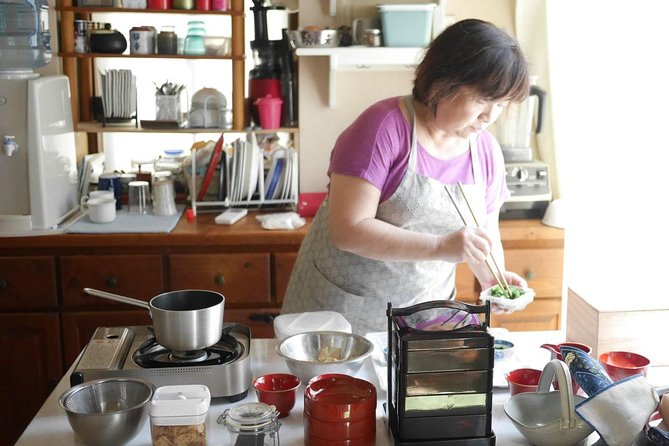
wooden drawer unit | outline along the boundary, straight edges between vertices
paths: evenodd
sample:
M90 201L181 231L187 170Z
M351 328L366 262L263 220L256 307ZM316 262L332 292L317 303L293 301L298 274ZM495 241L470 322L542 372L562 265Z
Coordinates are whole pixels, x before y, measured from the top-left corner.
M92 288L147 301L164 291L163 259L161 255L84 255L80 256L60 256L62 294L63 298L63 306L67 308L136 309L137 307L89 295L83 292L83 288Z
M548 298L543 297L537 298L523 310L508 314L491 314L491 325L494 327L503 327L511 331L534 331L559 330L561 325L561 298Z
M456 292L456 300L469 303L477 303L479 294L480 294L476 278L469 268L465 263L459 263L456 268L456 276L455 280Z
M562 294L563 257L564 253L563 249L505 249L506 270L518 273L526 279L530 288L534 289L536 295L535 299L552 298L559 298Z
M288 252L286 253L278 253L274 254L273 272L275 296L277 302L282 303L294 265L297 259L298 253L296 252Z
M54 258L50 256L29 257L0 257L0 310L17 310L35 308L54 308L58 305L55 263Z
M232 309L226 308L224 312L224 322L236 322L248 326L251 330L252 334L252 338L272 338L275 336L273 328L273 319L280 314L280 308L265 308L243 309Z
M174 254L169 256L169 286L171 290L200 289L215 291L222 293L225 297L225 305L226 311L229 305L242 304L266 304L271 302L270 287L270 253L241 253L239 254Z

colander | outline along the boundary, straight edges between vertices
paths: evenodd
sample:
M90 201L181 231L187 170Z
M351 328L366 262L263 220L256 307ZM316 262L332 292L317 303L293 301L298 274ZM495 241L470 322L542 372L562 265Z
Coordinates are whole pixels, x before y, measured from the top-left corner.
M76 434L89 446L116 446L125 444L137 435L147 420L149 404L155 391L154 385L143 380L132 378L108 378L99 380L86 382L73 387L63 393L59 399L59 404L66 412L69 423Z

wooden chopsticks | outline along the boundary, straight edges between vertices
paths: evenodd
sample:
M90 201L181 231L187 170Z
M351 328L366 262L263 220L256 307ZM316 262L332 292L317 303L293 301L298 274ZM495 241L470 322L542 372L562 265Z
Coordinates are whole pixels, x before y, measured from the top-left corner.
M491 251L490 258L494 265L494 269L487 257L485 260L486 265L495 279L497 283L505 292L509 292L510 288ZM467 198L463 188L460 182L458 182L458 187L463 197L465 203L477 228L481 228L473 210ZM446 191L461 219L464 225L467 226L468 224L456 201L450 192L447 186L443 186Z

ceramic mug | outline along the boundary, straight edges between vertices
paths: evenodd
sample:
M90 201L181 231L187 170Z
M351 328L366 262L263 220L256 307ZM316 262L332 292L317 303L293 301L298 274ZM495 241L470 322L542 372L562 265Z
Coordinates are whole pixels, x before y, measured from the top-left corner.
M88 196L82 196L80 204L83 209L85 205L90 199L99 198L115 199L114 192L111 190L94 190L89 192Z
M366 45L365 32L370 29L381 29L381 23L379 17L365 17L363 18L357 18L352 21L352 29L353 43L356 45Z
M87 209L89 218L93 223L109 223L114 221L116 217L116 208L115 206L116 200L112 198L102 197L97 198L90 198L83 204L82 208Z

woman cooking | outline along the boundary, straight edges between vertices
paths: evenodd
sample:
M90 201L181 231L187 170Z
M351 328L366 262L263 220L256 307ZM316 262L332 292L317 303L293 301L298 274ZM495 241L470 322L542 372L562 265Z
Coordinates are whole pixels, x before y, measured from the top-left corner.
M328 310L339 311L351 324L355 334L387 330L386 308L389 300L396 308L426 301L455 298L455 270L457 263L466 262L484 289L497 283L485 261L492 251L500 269L504 271L503 258L498 223L499 209L509 196L500 146L486 128L492 124L509 101L522 101L529 92L529 76L527 63L517 41L491 23L468 18L451 25L431 43L424 58L417 68L412 95L385 99L370 106L340 135L332 152L328 173L330 180L328 196L321 206L301 247L283 303L282 313ZM467 209L463 193L473 210L481 227L465 226L448 193L458 202L459 209ZM509 284L525 287L526 283L519 275L505 270L504 277Z

